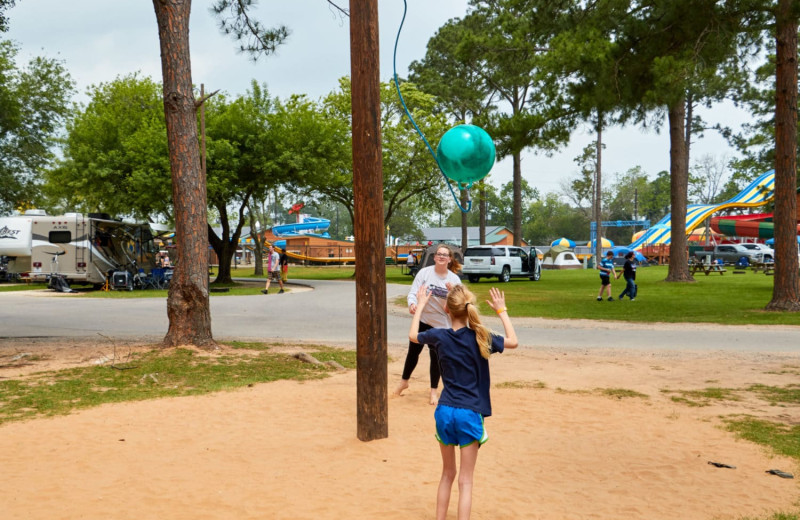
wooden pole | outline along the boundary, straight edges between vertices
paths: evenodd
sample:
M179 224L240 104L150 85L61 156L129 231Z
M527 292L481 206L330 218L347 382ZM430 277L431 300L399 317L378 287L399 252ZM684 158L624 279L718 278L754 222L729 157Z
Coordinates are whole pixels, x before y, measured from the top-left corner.
M354 215L354 227L355 245L358 249L356 268L357 385L357 435L360 440L367 441L388 437L387 338L385 257L383 229L383 184L381 150L378 20L377 0L350 0L351 78Z

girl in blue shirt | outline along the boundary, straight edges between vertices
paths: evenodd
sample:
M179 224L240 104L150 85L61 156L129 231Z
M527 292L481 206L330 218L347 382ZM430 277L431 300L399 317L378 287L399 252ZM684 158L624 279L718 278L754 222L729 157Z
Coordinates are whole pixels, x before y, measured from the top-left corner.
M479 447L488 440L483 419L491 415L489 357L492 352L501 352L506 348L516 348L518 343L514 329L508 316L503 292L491 287L487 304L500 316L506 337L495 335L482 324L474 295L463 284L449 287L445 310L451 320L451 328L435 328L419 333L421 315L432 295L425 285L417 292L417 304L408 337L412 342L437 346L444 389L435 412L436 437L440 444L443 467L437 494L437 520L444 520L447 515L452 485L458 475L459 482L458 518L468 518L471 510L473 477ZM460 447L460 473L457 474L455 445Z

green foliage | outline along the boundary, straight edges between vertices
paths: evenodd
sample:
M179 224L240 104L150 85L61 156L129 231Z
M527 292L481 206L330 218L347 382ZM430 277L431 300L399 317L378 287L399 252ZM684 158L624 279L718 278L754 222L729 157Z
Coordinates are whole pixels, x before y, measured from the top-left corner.
M254 61L261 56L267 56L275 52L277 48L289 35L289 31L284 25L269 29L251 16L251 11L257 8L257 0L217 0L209 10L218 17L219 30L224 34L229 35L239 43L239 52L251 55Z
M667 266L639 267L637 271L638 295L636 301L597 302L595 298L599 288L599 278L596 270L544 270L538 283L518 278L502 285L511 316L527 316L560 319L595 319L640 322L748 324L776 324L797 325L796 312L764 312L763 307L772 295L773 277L748 272L744 275L731 276L730 271L724 275L697 276L694 283L673 284L664 281L667 274ZM489 287L498 286L497 279L489 281L484 279L477 283L468 283L480 303L488 297ZM623 290L624 282L615 279L612 283L612 293L615 297ZM481 312L489 316L491 310L483 304Z
M171 214L172 200L171 177L161 87L149 78L140 78L136 73L88 88L90 100L86 106L80 106L67 127L68 134L64 148L64 157L57 167L47 173L47 192L52 201L50 206L60 206L62 210L89 212L103 212L115 215L130 215L144 220L168 221Z
M206 113L207 185L207 198L209 206L214 209L219 219L219 231L209 225L209 241L218 256L220 269L218 280L227 283L231 283L230 274L231 261L245 222L245 213L253 197L264 199L268 190L285 181L286 176L275 160L278 136L268 123L273 107L273 100L269 97L266 87L253 81L247 93L230 101L223 95L212 97L207 103Z
M504 226L513 230L513 182L509 182L501 186L499 191L493 186L486 184L487 214L487 225L494 226ZM523 208L527 208L534 204L540 197L538 189L531 186L526 180L522 178L520 191ZM446 221L448 226L460 226L462 213L459 209L455 208ZM468 213L468 225L475 226L479 224L477 211ZM524 221L535 220L538 216L529 211L524 211ZM523 236L527 237L523 226ZM523 222L524 227L528 222Z
M527 206L525 213L527 218L523 225L523 238L530 244L549 244L554 240L560 237L584 237L588 240L589 218L585 213L572 207L554 193L550 193Z
M54 161L53 149L58 134L67 118L69 99L74 89L73 82L61 61L34 56L23 68L15 63L19 49L9 41L0 40L0 187L0 214L16 209L24 209L35 204L42 171ZM0 17L0 26L4 20Z
M489 87L476 63L455 58L463 40L465 28L460 20L454 18L442 26L428 42L425 56L422 61L413 61L409 67L410 73L410 81L418 85L423 91L435 95L442 108L454 122L480 124L492 109Z
M351 101L350 80L342 78L339 90L332 92L318 105L303 98L295 98L281 110L279 116L284 123L280 127L298 138L284 139L280 152L281 160L292 175L291 186L300 196L313 199L324 198L335 202L347 208L352 220L353 203L352 180L352 155L350 121ZM383 153L384 223L390 223L395 212L413 201L417 208L430 208L439 198L444 182L430 153L403 112L393 84L381 83L381 125ZM443 135L445 127L444 117L434 113L435 101L433 97L423 93L410 83L400 85L405 100L423 134L430 136Z
M8 30L8 20L6 16L4 11L9 8L14 7L16 0L0 0L0 33L4 32Z

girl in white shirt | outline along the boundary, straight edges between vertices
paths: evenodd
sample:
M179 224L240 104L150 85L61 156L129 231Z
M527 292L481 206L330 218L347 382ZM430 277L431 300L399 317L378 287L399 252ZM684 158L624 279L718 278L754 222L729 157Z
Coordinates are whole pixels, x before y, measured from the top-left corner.
M449 288L461 283L460 278L455 274L461 267L451 247L446 244L439 244L434 257L434 265L420 269L416 276L408 294L407 300L410 314L415 315L417 304L417 294L420 287L425 286L431 291L431 297L421 314L419 332L434 328L449 328L451 324L449 316L445 311L446 302ZM408 388L411 375L417 364L419 357L424 345L410 341L401 381L395 391L395 395L401 395L404 390ZM436 348L429 345L430 361L430 380L431 384L430 405L436 405L438 401L438 386L440 378L440 370Z

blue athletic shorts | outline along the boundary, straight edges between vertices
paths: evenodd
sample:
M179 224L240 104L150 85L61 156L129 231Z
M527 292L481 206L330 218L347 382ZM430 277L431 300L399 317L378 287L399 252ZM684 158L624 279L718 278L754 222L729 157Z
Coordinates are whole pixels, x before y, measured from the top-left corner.
M475 411L438 404L434 415L436 423L436 438L441 444L464 447L476 442L483 445L488 439L488 435L485 429L482 415Z

